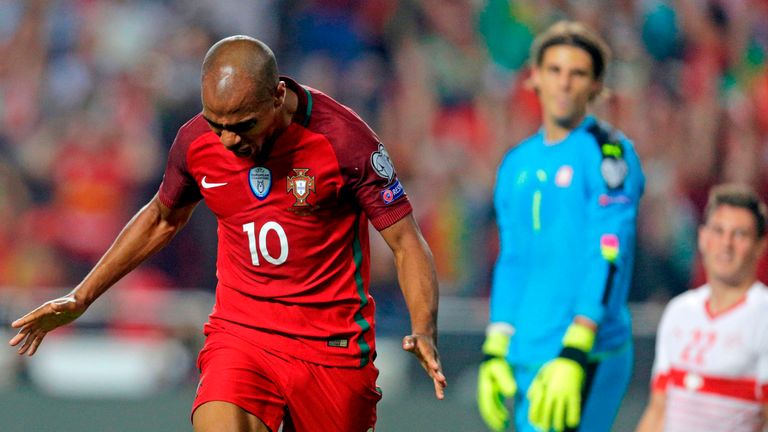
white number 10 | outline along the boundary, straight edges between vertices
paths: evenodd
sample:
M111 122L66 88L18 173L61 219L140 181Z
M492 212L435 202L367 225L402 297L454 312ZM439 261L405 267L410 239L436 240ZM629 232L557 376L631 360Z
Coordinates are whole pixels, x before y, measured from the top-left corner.
M243 225L243 231L247 234L252 264L255 266L260 266L259 257L259 251L266 261L274 265L278 265L283 264L286 260L289 252L287 236L283 228L277 222L269 221L263 225L259 231L258 245L259 247L257 252L255 226L253 222L247 223ZM280 241L280 255L276 258L269 254L267 247L266 239L269 231L274 231L277 235Z

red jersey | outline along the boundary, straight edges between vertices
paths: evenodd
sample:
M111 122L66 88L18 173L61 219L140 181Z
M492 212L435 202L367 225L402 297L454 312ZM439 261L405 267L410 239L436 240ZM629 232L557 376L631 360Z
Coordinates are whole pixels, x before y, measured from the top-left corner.
M264 159L258 163L249 158L239 158L225 148L200 114L180 128L171 150L158 197L167 207L175 208L203 199L216 216L218 223L218 242L216 303L205 327L206 335L215 329L233 333L255 344L283 352L308 361L333 366L362 366L370 361L375 350L374 331L374 302L369 293L369 265L368 219L380 231L409 214L412 210L386 151L376 135L354 112L319 91L282 78L298 98L298 107L292 123L275 140Z

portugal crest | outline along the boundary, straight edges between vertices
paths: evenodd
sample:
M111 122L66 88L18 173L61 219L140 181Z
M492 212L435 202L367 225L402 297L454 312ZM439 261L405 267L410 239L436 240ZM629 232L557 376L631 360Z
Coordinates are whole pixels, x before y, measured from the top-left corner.
M271 174L270 170L264 167L255 167L249 170L249 183L252 193L260 200L264 200L269 193L271 188Z
M296 200L292 207L308 207L307 199L310 193L315 191L315 177L306 175L308 169L299 168L301 169L294 168L293 170L296 175L287 177L287 192L292 192Z

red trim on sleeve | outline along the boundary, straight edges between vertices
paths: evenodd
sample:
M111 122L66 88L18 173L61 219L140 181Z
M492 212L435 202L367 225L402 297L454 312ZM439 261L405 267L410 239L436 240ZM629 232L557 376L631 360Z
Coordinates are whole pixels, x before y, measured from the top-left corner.
M658 392L665 393L668 382L670 377L669 373L660 373L652 378L651 387L652 392Z
M381 215L371 220L372 225L379 231L387 228L402 219L406 216L412 212L412 207L409 202L396 208L392 211Z
M763 383L759 388L760 393L759 397L759 401L762 403L768 403L768 383Z
M161 203L167 207L172 209L176 206L173 200L166 196L166 191L162 188L160 188L158 192L158 197Z

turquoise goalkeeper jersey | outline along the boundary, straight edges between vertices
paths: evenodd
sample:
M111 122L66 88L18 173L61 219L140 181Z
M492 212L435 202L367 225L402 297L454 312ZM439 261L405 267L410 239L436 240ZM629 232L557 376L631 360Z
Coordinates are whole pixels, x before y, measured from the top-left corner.
M494 199L501 246L493 277L490 313L490 322L507 322L515 328L507 359L513 364L540 364L556 356L561 348L561 338L576 315L585 316L599 325L593 355L608 353L625 345L631 338L631 323L626 301L631 282L636 239L636 216L645 181L638 157L631 142L618 131L590 115L564 139L555 143L546 143L542 130L506 153L498 171Z

